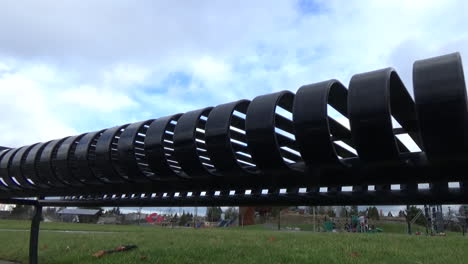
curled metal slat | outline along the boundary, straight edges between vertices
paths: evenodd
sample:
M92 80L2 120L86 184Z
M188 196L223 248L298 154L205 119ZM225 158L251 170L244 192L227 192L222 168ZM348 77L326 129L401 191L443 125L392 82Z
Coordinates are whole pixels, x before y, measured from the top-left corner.
M31 145L29 146L25 146L20 148L16 153L12 159L9 168L9 173L19 182L21 186L27 189L36 189L34 183L23 174L22 165L22 164L25 160L26 156L29 152L35 145Z
M52 164L55 171L55 176L68 185L75 186L83 186L83 183L74 175L72 165L74 154L75 149L76 151L76 146L85 134L76 136L72 136L64 140L57 149L57 153L55 159Z
M47 184L47 181L46 181L40 177L37 171L37 164L39 161L41 154L47 143L39 143L35 145L31 149L26 155L26 157L23 163L22 164L22 168L23 174L33 182L39 188L43 189L47 189L51 187L51 186Z
M56 176L55 170L53 166L53 162L55 158L57 149L66 138L60 139L51 141L46 144L39 156L36 165L36 169L38 174L40 178L44 179L48 185L56 187L66 187L67 183L63 181Z
M428 157L434 162L444 160L453 161L454 158L466 158L468 153L468 115L467 96L461 57L459 53L451 54L418 61L414 62L413 75L413 83L417 115L421 132L421 136L423 145L423 149Z
M351 80L348 91L337 79L303 86L295 93L286 91L259 96L250 101L242 100L157 119L140 122L14 149L0 147L0 197L68 196L78 203L104 200L119 203L146 201L161 205L214 204L284 204L317 202L322 203L390 203L414 201L464 202L468 200L468 191L466 177L468 156L466 87L464 81L460 55L450 55L415 62L413 75L415 104L395 71L391 68L355 75ZM429 184L430 188L424 191L417 186L420 182ZM449 187L448 182L458 182L460 187ZM299 191L304 186L308 188L304 194ZM393 184L400 185L399 191L393 188Z
M251 101L245 100L241 100L235 102L219 105L214 108L210 113L206 125L206 143L208 152L214 165L220 174L224 176L239 177L248 174L258 172L249 152L247 146L245 131L245 119L234 114L235 111L241 114L245 115L248 106Z
M145 154L146 154L149 167L155 172L155 176L160 180L166 180L175 179L179 176L186 177L186 174L181 170L176 169L170 165L175 166L179 163L173 159L173 153L174 149L173 144L173 139L168 141L167 136L172 137L174 131L175 125L171 124L171 122L176 122L180 118L181 114L174 115L157 119L150 124L147 130L147 134L145 138Z
M144 150L144 143L146 135L147 126L154 120L150 120L131 124L123 131L118 142L117 150L118 152L118 160L124 171L125 175L129 175L132 181L141 181L145 182L149 179L155 179L154 174L149 168L142 168L143 166L148 167ZM141 157L136 156L140 152Z
M191 178L209 177L216 174L216 168L206 166L207 162L206 160L202 160L202 157L210 158L199 153L206 149L204 142L204 134L205 122L201 117L209 114L213 107L208 107L202 109L191 111L184 114L178 119L174 132L173 140L174 142L174 154L182 170ZM204 131L200 133L200 129Z
M72 172L82 183L92 185L99 185L104 182L102 179L95 175L94 171L92 170L96 168L96 155L95 151L97 139L100 137L104 130L99 131L87 133L81 138L76 146L74 153L72 157Z
M121 183L125 181L132 181L126 173L118 163L118 152L117 148L119 139L121 134L126 128L129 125L125 124L127 125L118 126L105 130L100 136L97 141L95 149L96 161L95 163L96 165L93 171L98 178L105 182L117 183Z
M347 117L347 90L338 80L331 80L323 82L304 86L299 89L295 97L293 112L293 118L296 131L296 138L302 157L309 167L330 167L346 165L340 161L338 151L339 146L333 143L338 139L343 141L353 147L353 145L350 139L351 133L348 129L329 117L328 106L330 105L338 111L345 117Z
M23 185L21 179L18 182L18 178L13 174L11 169L12 165L12 162L17 153L22 149L20 148L16 148L18 149L13 149L7 153L5 155L0 163L0 174L3 174L2 179L8 184L10 188L15 189L19 188L20 190L24 189L28 189L28 185Z
M17 190L22 190L21 186L17 183L13 181L9 174L8 167L9 169L11 159L15 154L18 150L19 149L11 149L9 150L4 151L1 153L0 162L0 177L2 180L1 182L3 186L1 187L6 187L6 189Z
M298 160L301 160L300 156L293 154L292 150L296 148L295 140L291 136L287 136L287 128L282 128L278 133L278 122L276 109L279 106L286 110L291 111L294 97L294 93L287 91L283 91L275 93L259 96L253 99L248 108L246 116L246 135L249 149L252 155L253 160L260 171L270 174L277 174L291 170ZM296 169L301 170L298 166ZM287 159L291 162L286 162Z
M396 72L391 68L384 69L361 74L354 75L350 81L348 99L348 111L350 122L352 136L359 158L367 162L391 162L400 160L399 152L407 152L408 150L394 134L392 122L392 116L402 125L404 129L409 129L408 124L413 124L415 119L414 103L412 99Z

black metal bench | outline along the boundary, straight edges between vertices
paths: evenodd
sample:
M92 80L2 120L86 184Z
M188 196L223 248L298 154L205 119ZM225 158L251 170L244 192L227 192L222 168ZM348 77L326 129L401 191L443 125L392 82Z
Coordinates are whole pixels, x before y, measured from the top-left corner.
M301 87L296 93L284 91L258 96L251 101L242 100L165 117L125 125L22 147L0 149L0 200L4 203L27 204L36 206L36 213L32 222L30 245L30 263L37 263L37 246L41 206L175 206L282 205L423 204L467 203L468 188L466 176L468 169L467 97L460 54L455 53L443 56L415 62L413 72L414 101L394 69L390 68L354 75L347 88L337 80L330 80ZM416 150L408 148L399 135L406 135L417 145ZM420 183L429 183L429 188L418 188ZM451 188L448 182L458 182L457 188ZM391 123L393 117L401 127ZM349 121L350 129L341 121Z

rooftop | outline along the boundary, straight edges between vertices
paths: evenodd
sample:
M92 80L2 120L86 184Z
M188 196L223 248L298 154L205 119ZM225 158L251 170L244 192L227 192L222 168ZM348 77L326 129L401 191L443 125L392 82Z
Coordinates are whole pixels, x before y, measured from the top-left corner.
M59 214L77 215L93 215L97 214L100 210L96 209L71 209L65 208L67 209L63 209L57 212Z

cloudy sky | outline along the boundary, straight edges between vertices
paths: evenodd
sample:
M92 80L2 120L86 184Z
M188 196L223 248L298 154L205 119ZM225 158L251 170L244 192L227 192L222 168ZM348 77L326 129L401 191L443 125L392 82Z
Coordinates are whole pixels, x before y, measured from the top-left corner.
M299 86L336 77L347 85L353 74L393 66L399 72L411 92L411 63L415 60L457 51L468 57L468 2L448 0L434 1L340 1L336 0L248 1L219 1L83 0L77 1L27 0L23 1L5 0L0 2L0 145L14 147L131 122L148 119L245 98L252 99L257 95L285 89L296 91Z
M414 60L456 51L468 54L468 15L468 1L336 1L306 0L284 1L167 1L85 0L75 1L29 0L23 1L5 0L0 2L0 124L0 145L13 147L161 116L244 98L251 99L257 95L285 89L296 91L299 86L336 77L346 85L353 74L389 66L395 67L411 90L411 67Z

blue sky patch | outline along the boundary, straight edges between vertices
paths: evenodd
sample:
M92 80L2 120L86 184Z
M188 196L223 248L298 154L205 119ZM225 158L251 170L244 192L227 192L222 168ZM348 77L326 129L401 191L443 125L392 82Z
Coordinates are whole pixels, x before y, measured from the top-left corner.
M298 8L301 14L308 15L320 13L323 11L323 6L316 0L298 0Z

